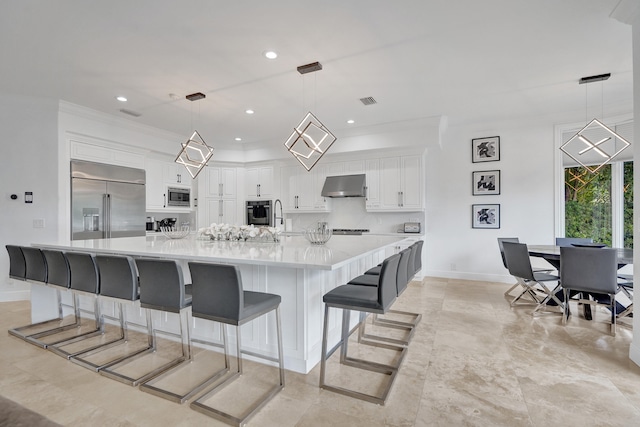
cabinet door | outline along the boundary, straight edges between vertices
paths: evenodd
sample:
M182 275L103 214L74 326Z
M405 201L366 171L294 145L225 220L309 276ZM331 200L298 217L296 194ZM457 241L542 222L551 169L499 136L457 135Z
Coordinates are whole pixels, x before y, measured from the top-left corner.
M316 199L316 192L321 191L316 188L313 172L307 171L305 169L301 169L296 176L295 183L296 187L295 194L296 199L295 204L295 210L300 212L301 211L308 212L314 210L314 203Z
M400 209L402 204L401 199L401 186L400 171L401 163L399 157L397 157L380 159L380 209L396 210Z
M407 209L422 209L423 205L422 188L421 159L415 155L410 157L403 157L401 160L402 204L402 208Z
M236 172L235 168L214 167L206 168L206 197L225 198L236 198Z
M366 185L366 209L380 209L380 159L370 159L365 161Z
M321 194L327 176L344 175L344 164L340 162L338 163L329 163L314 167L314 188L312 194L314 198L314 210L321 211L330 211L331 207L331 198L323 197Z
M164 181L164 177L163 162L159 162L151 160L147 160L145 169L146 173L146 183L145 187L146 191L146 207L147 211L153 211L163 209L166 207L166 198L165 200L166 185Z
M283 212L288 212L290 213L295 211L296 202L295 191L296 189L297 167L290 166L281 168L280 187L281 200L283 205Z
M246 191L247 197L258 199L271 199L273 196L273 167L258 167L256 168L251 168L246 170Z
M165 168L166 178L167 184L177 184L182 187L190 187L192 183L192 179L188 171L183 165L172 162L167 164Z
M237 210L236 200L225 200L221 199L207 198L205 205L204 213L206 220L205 224L200 225L205 227L210 225L212 223L224 223L234 225L239 224Z

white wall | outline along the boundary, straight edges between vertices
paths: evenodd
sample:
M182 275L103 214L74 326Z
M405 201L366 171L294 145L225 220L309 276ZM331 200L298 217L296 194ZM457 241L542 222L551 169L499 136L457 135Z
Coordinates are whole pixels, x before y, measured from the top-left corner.
M500 123L469 126L450 126L444 137L442 148L429 151L426 168L427 200L427 224L425 241L426 275L477 280L513 282L502 265L496 238L501 237L519 237L521 241L530 244L552 244L554 240L554 124L533 121L529 123ZM501 170L501 194L493 196L472 196L471 171ZM471 163L471 139L500 135L500 162ZM471 214L472 204L500 204L501 221L500 229L471 229Z
M58 213L57 209L58 191L56 177L58 173L58 146L57 133L58 101L54 100L0 94L0 131L3 139L0 144L2 148L3 166L0 170L0 182L2 187L0 203L0 242L3 246L0 258L0 301L29 299L29 286L21 282L9 279L9 259L4 246L8 244L28 245L36 241L56 240L57 234ZM24 191L33 191L33 204L24 203ZM34 219L44 219L44 228L33 228ZM18 194L18 200L10 200L10 194Z

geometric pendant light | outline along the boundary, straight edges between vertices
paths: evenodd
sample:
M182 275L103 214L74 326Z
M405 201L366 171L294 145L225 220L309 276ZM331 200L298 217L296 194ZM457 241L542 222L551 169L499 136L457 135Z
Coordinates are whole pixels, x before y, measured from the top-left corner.
M624 150L631 145L625 138L618 134L595 117L559 148L562 151L592 174L596 173L604 166L610 162ZM599 75L581 78L579 84L586 84L597 81L603 81L608 79L612 74L608 73Z
M193 133L186 143L182 143L182 148L175 160L176 163L183 164L192 178L196 178L199 173L206 165L212 156L214 149L206 144L202 138L195 129ZM187 96L185 97L192 102L207 97L202 93L198 92Z
M307 171L310 171L336 140L336 138L310 111L297 126L284 144L288 151L304 166Z
M295 128L284 144L287 149L303 166L309 172L337 139L321 121L312 113L309 112L306 115ZM317 71L322 69L322 65L318 62L307 64L296 68L300 74L304 74Z
M200 171L204 168L211 157L212 157L214 149L206 144L197 131L194 132L186 143L182 143L182 148L175 160L176 163L183 164L192 178L196 178Z

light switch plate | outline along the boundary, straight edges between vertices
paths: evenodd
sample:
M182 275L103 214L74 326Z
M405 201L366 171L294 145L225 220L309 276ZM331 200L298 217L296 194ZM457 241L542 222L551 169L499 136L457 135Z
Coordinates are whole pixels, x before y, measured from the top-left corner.
M34 219L33 222L33 228L44 228L45 226L45 220L43 219Z

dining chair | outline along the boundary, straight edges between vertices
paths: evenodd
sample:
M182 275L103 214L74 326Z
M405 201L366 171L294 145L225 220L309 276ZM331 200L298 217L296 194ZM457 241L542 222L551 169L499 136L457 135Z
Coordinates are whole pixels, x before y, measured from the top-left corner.
M632 316L633 310L633 275L622 274L618 274L618 283L620 291L632 302L623 310L617 313L618 319Z
M574 244L586 244L593 243L593 239L591 238L569 238L563 237L565 238L556 237L555 242L556 246L563 247L570 247Z
M561 247L561 262L560 269L561 285L563 289L565 303L563 314L563 325L567 322L570 312L569 298L571 291L595 294L608 294L608 303L590 299L580 298L578 302L584 304L607 306L611 312L611 333L614 337L616 333L616 309L615 298L619 288L617 276L617 253L615 249L608 248L592 249L594 248Z
M506 238L497 238L498 243L502 261L504 267L508 270L507 264L504 252L504 242L519 243L519 237L508 237ZM527 289L523 287L519 281L517 282L506 291L505 291L504 295L509 297L513 297L511 293L515 288L521 287L521 293L514 297L514 298L511 305L523 296L523 292ZM534 272L548 273L554 270L550 268L533 268ZM533 300L537 303L540 302L536 299ZM527 291L525 294L531 296Z
M536 304L536 307L531 315L537 314L546 307L551 300L561 308L565 305L556 295L560 288L558 283L552 290L544 283L549 282L558 282L560 278L556 275L543 272L534 272L531 265L527 245L522 243L508 242L503 242L505 256L507 267L511 275L515 277L519 284L522 286L523 290L511 303L511 307L525 295L530 295Z

